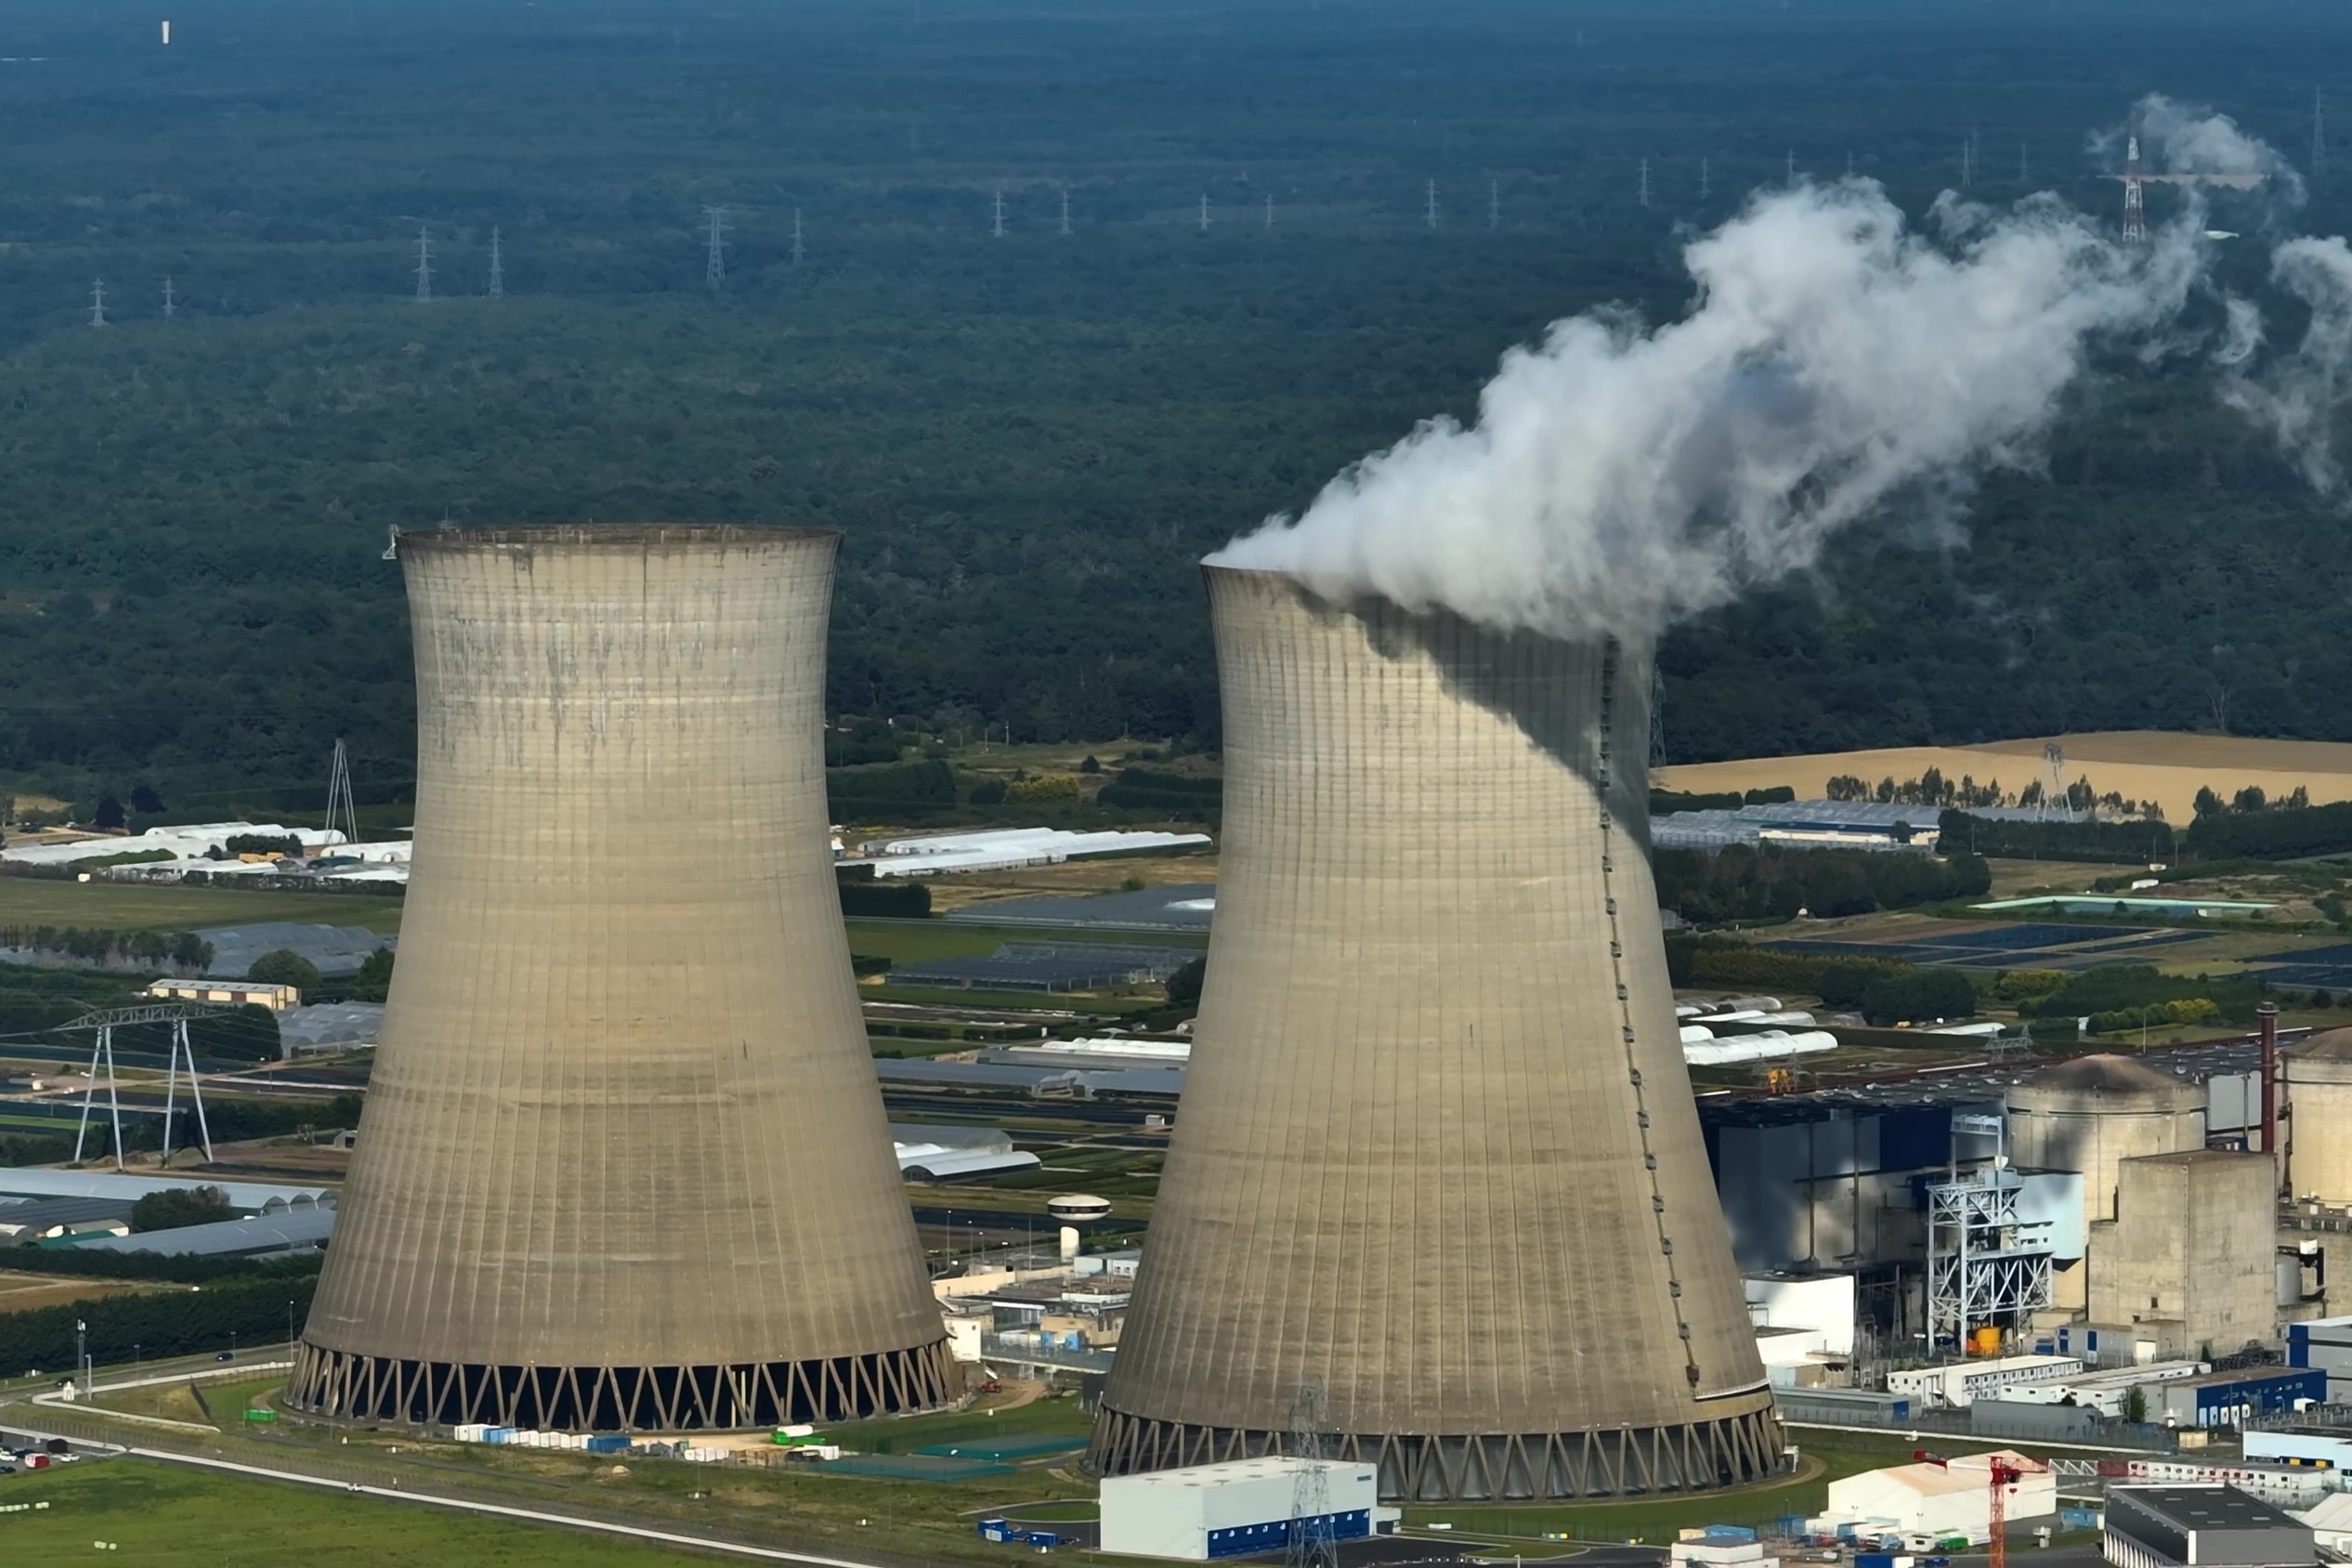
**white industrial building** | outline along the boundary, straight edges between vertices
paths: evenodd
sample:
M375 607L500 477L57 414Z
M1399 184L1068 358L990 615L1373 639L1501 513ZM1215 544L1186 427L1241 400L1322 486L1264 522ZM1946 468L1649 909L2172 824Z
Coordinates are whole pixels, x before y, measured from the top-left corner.
M1888 1372L1887 1381L1889 1392L1910 1395L1929 1407L1965 1408L1979 1398L2006 1397L2010 1389L2033 1385L2085 1370L2084 1362L2070 1356L2035 1354L1971 1361Z
M1211 841L1207 834L1146 831L1078 831L1036 828L921 836L861 843L856 856L843 858L841 864L866 867L876 878L921 876L1056 864L1077 858L1206 847Z
M1997 1457L2021 1472L2006 1499L2006 1517L2014 1522L2056 1515L2058 1507L2055 1475L2047 1467L2007 1449L1955 1457L1943 1464L1919 1462L1873 1470L1830 1482L1827 1512L1812 1525L1825 1533L1850 1525L1860 1535L1945 1538L1962 1535L1974 1544L1991 1539L1992 1461Z
M1266 1457L1104 1479L1100 1490L1101 1549L1108 1553L1201 1561L1284 1550L1303 1497L1320 1494L1318 1521L1332 1540L1363 1538L1397 1517L1378 1503L1377 1470L1370 1463Z
M933 1182L1035 1169L1041 1163L1035 1154L1016 1149L1010 1134L1000 1129L952 1125L893 1124L890 1130L899 1169L907 1180Z
M2209 1370L2208 1365L2193 1361L2173 1361L2071 1374L2003 1389L1998 1397L2004 1401L2050 1405L2070 1405L2093 1410L2109 1418L2123 1418L2132 1388L2195 1378ZM2152 1418L2162 1401L2144 1392L2145 1419Z
M1811 1387L1828 1380L1830 1373L1851 1365L1858 1282L1850 1273L1813 1274L1750 1274L1742 1283L1751 1323L1756 1328L1759 1353L1770 1379L1778 1387Z

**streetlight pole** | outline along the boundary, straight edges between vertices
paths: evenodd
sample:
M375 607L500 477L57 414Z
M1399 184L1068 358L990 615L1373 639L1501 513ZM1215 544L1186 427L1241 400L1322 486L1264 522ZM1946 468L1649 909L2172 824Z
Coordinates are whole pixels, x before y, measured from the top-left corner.
M294 1321L294 1304L290 1298L287 1303L287 1342L290 1352L295 1347L295 1338Z
M84 1377L84 1394L86 1398L94 1378L90 1368L90 1361L86 1344L86 1322L77 1318L75 1325L77 1342L77 1359L82 1363Z

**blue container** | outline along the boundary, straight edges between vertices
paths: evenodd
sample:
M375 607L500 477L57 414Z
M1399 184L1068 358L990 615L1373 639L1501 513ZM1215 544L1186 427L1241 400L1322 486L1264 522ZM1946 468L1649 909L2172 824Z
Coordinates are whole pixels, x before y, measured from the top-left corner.
M630 1439L625 1434L595 1434L586 1439L585 1451L595 1454L626 1454L630 1446Z
M1855 1554L1853 1560L1854 1568L1894 1568L1893 1554L1885 1552L1863 1552Z
M1058 1534L1048 1531L1029 1531L1021 1535L1020 1539L1023 1544L1043 1548L1058 1547L1062 1542L1062 1538Z
M1718 1524L1705 1526L1703 1533L1704 1539L1709 1543L1741 1544L1752 1542L1757 1539L1757 1532L1749 1527Z
M1012 1541L1015 1534L1006 1520L998 1518L981 1520L977 1525L977 1531L981 1537L993 1542L1007 1543Z

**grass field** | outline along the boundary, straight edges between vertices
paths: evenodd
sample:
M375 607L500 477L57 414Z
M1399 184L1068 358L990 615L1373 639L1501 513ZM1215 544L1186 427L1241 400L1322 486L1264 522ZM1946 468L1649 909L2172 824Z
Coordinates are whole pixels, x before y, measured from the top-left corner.
M359 926L384 933L398 932L402 906L399 897L307 894L211 887L150 886L96 882L85 883L12 876L0 878L0 924L73 926L86 929L176 931L276 921Z
M2133 801L2155 800L2176 826L2190 821L2196 791L2208 785L2226 797L2249 785L2259 785L2274 801L2304 786L2315 804L2352 799L2352 744L2157 732L2097 732L2051 737L2064 750L2066 778L2087 777L2098 791L2117 791ZM1655 770L1652 782L1660 789L1698 792L1789 786L1802 798L1820 798L1833 775L1852 774L1875 784L1884 777L1907 781L1936 766L1953 780L1970 775L1980 784L1997 778L2011 794L2044 774L2043 738L1962 747L1920 747L1813 754L1669 766Z
M1206 948L1206 933L1109 931L1094 928L1051 928L988 925L942 921L853 920L847 922L850 946L855 953L887 957L899 963L947 958L988 956L1004 943L1065 943L1091 942L1125 947Z
M691 1554L568 1530L513 1523L464 1513L355 1496L334 1490L198 1472L179 1466L111 1459L22 1475L0 1483L0 1497L10 1503L48 1502L48 1509L0 1517L0 1560L29 1565L94 1560L150 1565L313 1568L320 1563L364 1563L370 1568L440 1568L462 1561L471 1568L627 1568L678 1561ZM94 1541L113 1542L116 1550L95 1553Z

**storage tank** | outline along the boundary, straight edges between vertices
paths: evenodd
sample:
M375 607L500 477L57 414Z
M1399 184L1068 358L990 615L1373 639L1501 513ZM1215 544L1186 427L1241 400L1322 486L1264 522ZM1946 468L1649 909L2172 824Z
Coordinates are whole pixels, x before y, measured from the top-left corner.
M2127 1158L2202 1149L2205 1143L2205 1096L2202 1088L2126 1055L2105 1053L2077 1057L2052 1065L2009 1089L2006 1103L2008 1153L2019 1169L2077 1172L2082 1176L2085 1225L2115 1218L2120 1162ZM2055 1277L2053 1305L2075 1310L2087 1305L2089 1262L2059 1269Z
M1226 766L1219 905L1189 1074L1132 1307L1102 1402L1091 1462L1109 1476L1279 1451L1303 1410L1326 1410L1331 1453L1377 1467L1383 1496L1423 1500L1602 1496L1748 1483L1780 1470L1783 1442L1707 1164L1682 1054L1646 848L1648 660L1612 645L1501 633L1374 599L1327 601L1277 574L1209 568L1223 702Z
M2331 1205L2352 1204L2352 1027L2318 1033L2280 1052L2282 1095L2288 1117L2286 1175L2287 1191L2296 1197L2315 1197Z
M397 965L352 1168L290 1385L294 1404L317 1414L376 1421L652 1431L831 1421L944 1404L953 1373L873 1076L830 864L820 739L826 637L836 535L768 527L592 527L439 529L399 538L417 662L418 763L414 856Z

